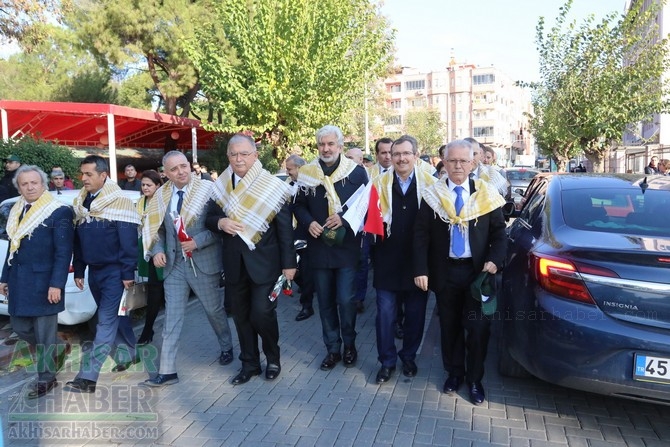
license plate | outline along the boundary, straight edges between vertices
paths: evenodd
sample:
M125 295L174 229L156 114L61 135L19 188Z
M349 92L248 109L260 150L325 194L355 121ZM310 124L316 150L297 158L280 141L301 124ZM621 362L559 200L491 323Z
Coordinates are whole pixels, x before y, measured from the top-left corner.
M666 383L670 383L670 358L658 357L648 355L636 354L635 355L633 379L635 380Z

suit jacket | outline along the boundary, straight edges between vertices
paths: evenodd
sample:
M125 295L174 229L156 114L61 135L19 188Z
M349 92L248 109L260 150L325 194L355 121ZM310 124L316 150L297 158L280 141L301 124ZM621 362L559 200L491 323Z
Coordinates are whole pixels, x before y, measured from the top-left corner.
M206 228L205 224L208 213L217 205L210 199L201 214L186 228L186 232L196 243L198 248L192 252L192 260L199 270L206 274L216 274L222 271L221 250L220 240ZM168 277L173 270L176 260L183 256L175 225L170 217L171 209L171 204L166 213L163 223L158 232L158 238L149 255L154 256L159 253L166 253L166 265L164 269L164 278Z
M313 238L310 234L307 240L307 248L313 268L333 268L356 267L359 261L361 246L361 234L354 236L347 222L343 220L343 225L347 229L342 246L329 246L324 243L321 238ZM300 190L296 197L293 210L299 224L306 228L314 221L323 224L329 215L325 188L320 185L315 189L315 193ZM367 184L368 178L367 173L362 166L357 166L348 177L335 183L335 190L343 205L356 190L362 185ZM344 212L338 213L341 217Z
M414 224L419 208L417 201L416 182L416 176L414 176L406 194L404 196L395 174L392 189L392 213L391 236L386 238L387 228L386 222L384 226L385 236L383 240L378 236L371 248L371 255L374 268L373 286L378 289L394 291L403 291L415 289L412 260L413 232Z
M215 206L214 210L207 219L207 227L212 231L221 235L223 240L223 265L227 280L234 284L240 280L241 267L243 263L253 283L258 284L274 283L283 269L297 268L293 237L292 217L289 204L285 204L270 223L269 228L262 236L260 240L256 245L254 250L250 250L244 241L239 237L228 234L218 228L218 218L226 217L223 211L219 206Z
M15 253L10 266L7 262L9 254L9 247L3 268L0 282L7 283L9 290L9 314L13 316L29 317L51 315L56 314L64 310L64 298L57 304L50 304L47 299L49 287L60 288L62 298L67 280L72 254L74 231L72 210L68 207L59 207L45 221L34 230L31 237L23 237L19 250Z
M443 273L450 267L448 263L450 244L450 224L443 221L423 199L415 222L414 233L414 277L428 275L430 289L436 292L445 287L445 277ZM505 222L501 207L496 209L469 222L469 244L471 251L475 270L480 271L483 267L484 263L488 261L495 263L498 269L502 269L506 251L506 241ZM470 188L471 194L475 192L474 180L470 179Z

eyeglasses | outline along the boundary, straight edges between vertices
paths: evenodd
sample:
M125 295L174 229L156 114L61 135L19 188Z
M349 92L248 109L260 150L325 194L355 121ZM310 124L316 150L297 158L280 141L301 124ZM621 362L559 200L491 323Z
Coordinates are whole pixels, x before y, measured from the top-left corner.
M240 157L245 158L249 156L255 152L238 152L236 153L229 153L227 154L229 158L235 158Z
M407 151L405 152L396 152L391 154L391 156L395 158L404 157L406 158L415 155L413 152Z
M472 161L468 160L449 159L445 161L446 162L453 165L465 165L470 163Z

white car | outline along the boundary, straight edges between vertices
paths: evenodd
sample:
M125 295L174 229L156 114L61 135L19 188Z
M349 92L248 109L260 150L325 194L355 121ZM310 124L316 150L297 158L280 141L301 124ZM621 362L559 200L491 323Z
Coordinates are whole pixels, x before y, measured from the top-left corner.
M92 318L96 311L97 307L86 281L83 290L79 290L74 283L74 271L71 265L65 289L65 310L58 314L58 323L64 325L73 325L85 322ZM0 266L4 266L8 244L6 229L7 219L11 208L18 199L18 196L4 201L0 205ZM79 189L72 191L64 191L58 195L52 192L57 199L70 206L79 193ZM9 315L8 310L8 304L6 296L0 294L0 315ZM139 199L140 195L137 191L124 191L125 194L135 202Z

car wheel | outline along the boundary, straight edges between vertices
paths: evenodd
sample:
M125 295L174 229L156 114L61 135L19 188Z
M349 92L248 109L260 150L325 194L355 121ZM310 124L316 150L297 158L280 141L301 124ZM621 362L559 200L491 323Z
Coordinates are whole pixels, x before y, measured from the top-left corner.
M523 378L532 377L511 355L507 346L507 342L505 340L504 331L502 336L498 338L498 349L499 353L498 364L498 371L500 375L508 377Z

